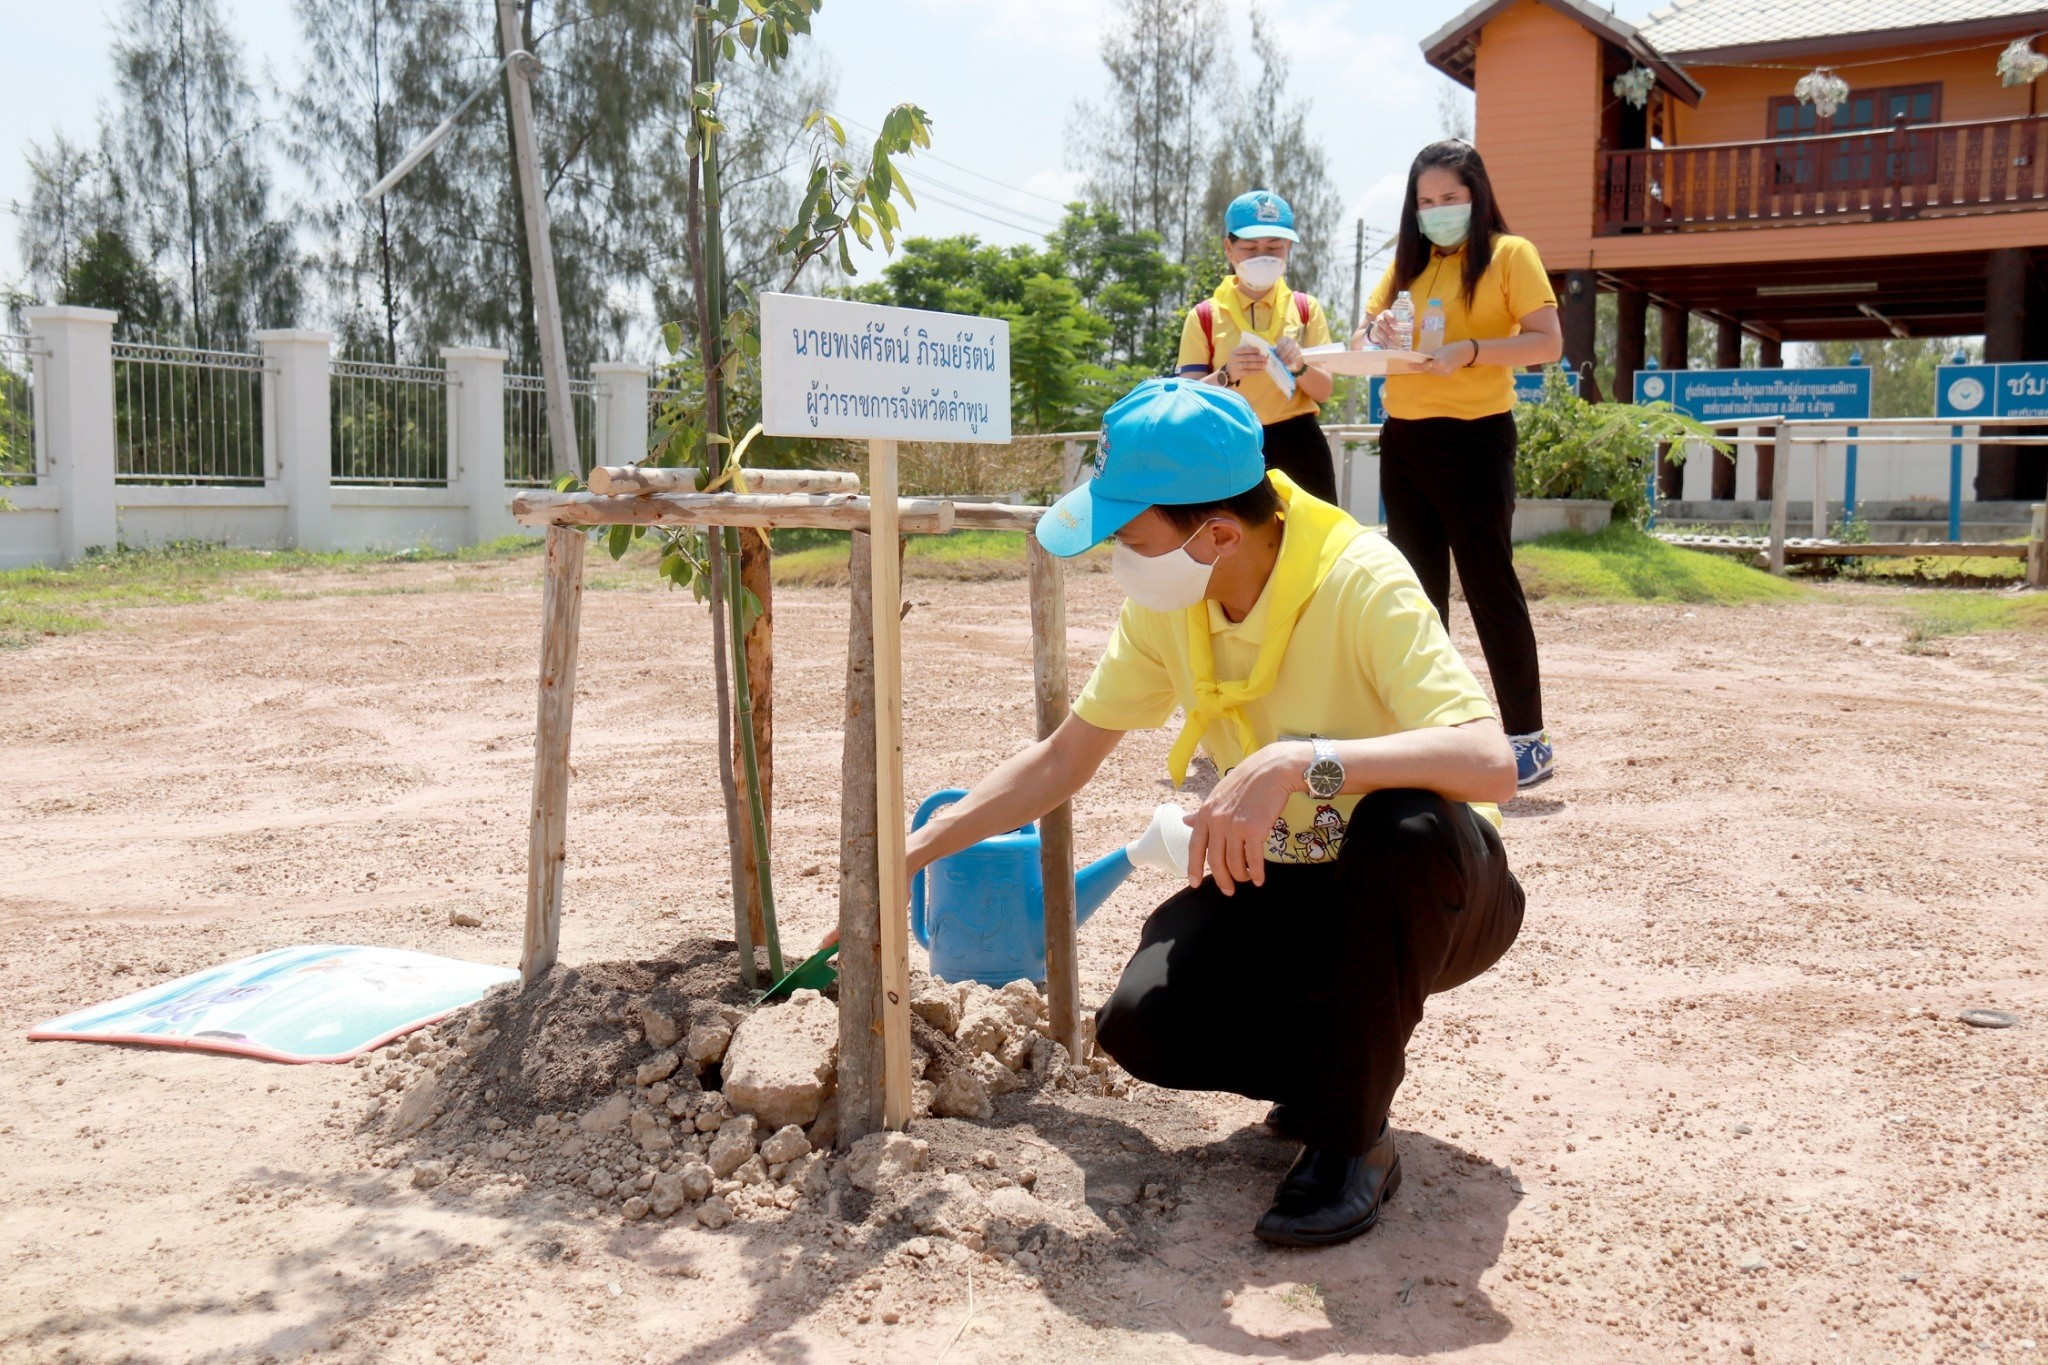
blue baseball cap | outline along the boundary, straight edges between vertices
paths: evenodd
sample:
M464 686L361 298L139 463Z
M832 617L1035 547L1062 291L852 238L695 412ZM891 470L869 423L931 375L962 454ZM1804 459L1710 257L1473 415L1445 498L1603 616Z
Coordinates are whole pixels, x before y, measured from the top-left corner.
M1093 476L1063 496L1038 521L1035 534L1046 550L1059 557L1074 556L1109 537L1149 507L1161 504L1202 504L1222 501L1248 491L1264 478L1263 430L1250 404L1235 391L1189 379L1157 378L1145 380L1105 412Z
M1225 218L1225 232L1232 236L1245 239L1278 238L1298 242L1291 206L1278 195L1266 190L1253 190L1234 199L1227 208Z

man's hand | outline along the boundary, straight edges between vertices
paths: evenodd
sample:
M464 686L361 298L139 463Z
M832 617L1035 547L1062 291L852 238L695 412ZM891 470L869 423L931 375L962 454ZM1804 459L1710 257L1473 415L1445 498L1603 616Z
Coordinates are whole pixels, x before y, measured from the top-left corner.
M1274 346L1275 353L1284 365L1291 370L1304 363L1303 350L1295 338L1283 336Z
M1268 745L1248 757L1220 781L1199 809L1186 818L1192 830L1189 856L1190 886L1200 886L1205 864L1223 893L1231 896L1240 881L1263 886L1265 870L1265 843L1290 794L1306 791L1306 771L1313 754L1312 745L1303 740Z
M1263 371L1265 367L1265 354L1258 348L1248 344L1237 346L1231 353L1226 368L1233 379L1239 381Z

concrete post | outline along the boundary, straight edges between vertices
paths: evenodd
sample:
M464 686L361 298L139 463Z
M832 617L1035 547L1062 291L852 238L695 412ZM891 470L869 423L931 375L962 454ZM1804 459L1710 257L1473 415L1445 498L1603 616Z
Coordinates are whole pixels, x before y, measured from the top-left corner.
M449 488L461 492L466 509L464 543L476 545L518 530L511 517L506 486L504 378L508 352L486 347L443 347L441 354L447 374Z
M253 335L268 363L263 379L266 406L272 419L266 430L277 440L273 458L285 499L285 541L290 547L313 552L333 550L330 349L335 335L324 330L259 330Z
M57 497L57 546L61 561L69 564L95 549L116 549L119 535L115 483L117 468L112 343L113 311L73 306L44 306L24 310L35 350L35 418L48 455L49 476Z
M641 462L648 453L649 415L649 367L622 362L605 362L592 365L591 376L602 387L596 403L595 464L616 466Z

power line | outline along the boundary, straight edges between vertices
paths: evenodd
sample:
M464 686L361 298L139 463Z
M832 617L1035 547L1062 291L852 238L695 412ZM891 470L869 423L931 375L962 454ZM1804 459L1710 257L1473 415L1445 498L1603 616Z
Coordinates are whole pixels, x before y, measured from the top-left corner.
M959 203L948 200L938 194L927 192L921 198L970 215L1029 236L1043 236L1042 229L1026 226L1000 218L993 214Z
M997 179L958 163L954 163L924 148L916 153L918 160L929 160L975 177L1003 189L1051 204L1064 210L1067 206L1067 201L1044 195ZM859 128L871 136L879 135L876 130L857 120L849 118L841 118L843 124Z
M914 171L908 166L901 166L907 182L915 186L921 184L945 193L967 199L988 209L1043 224L1043 229L1048 232L1059 228L1059 223L1036 214L986 197L936 179L921 171Z

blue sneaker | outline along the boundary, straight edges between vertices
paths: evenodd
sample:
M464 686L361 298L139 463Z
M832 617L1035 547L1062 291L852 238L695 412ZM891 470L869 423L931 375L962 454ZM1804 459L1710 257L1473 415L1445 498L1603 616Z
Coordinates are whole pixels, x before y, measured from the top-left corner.
M1553 747L1549 739L1548 732L1544 730L1531 734L1508 737L1515 756L1518 776L1518 787L1525 788L1541 783L1553 775L1555 764Z

